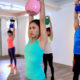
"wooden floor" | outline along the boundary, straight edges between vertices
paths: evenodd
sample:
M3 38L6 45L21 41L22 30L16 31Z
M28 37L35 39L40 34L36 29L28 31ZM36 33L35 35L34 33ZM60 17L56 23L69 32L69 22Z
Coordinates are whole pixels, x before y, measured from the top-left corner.
M13 71L12 69L8 68L9 60L9 59L4 60L0 60L0 80L25 80L25 65L24 61L25 63L24 58L18 58L17 61L18 66L17 64L17 70L15 70ZM73 75L72 70L72 68L67 66L62 65L54 63L55 76L55 80L72 80ZM48 66L48 71L47 72L48 78L45 80L50 80L50 75L51 77L50 73L50 69ZM43 67L43 64L42 65Z

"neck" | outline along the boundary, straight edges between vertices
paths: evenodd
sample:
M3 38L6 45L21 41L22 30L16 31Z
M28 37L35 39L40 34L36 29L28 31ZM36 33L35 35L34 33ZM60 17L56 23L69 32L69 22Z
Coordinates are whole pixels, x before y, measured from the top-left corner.
M12 36L7 36L10 37Z
M35 37L36 38L31 38L34 40L38 39Z

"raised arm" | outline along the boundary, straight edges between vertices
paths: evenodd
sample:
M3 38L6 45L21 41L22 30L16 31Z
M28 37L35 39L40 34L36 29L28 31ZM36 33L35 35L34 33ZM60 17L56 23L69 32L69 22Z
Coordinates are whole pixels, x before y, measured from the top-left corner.
M13 34L12 38L14 41L15 35L15 26L14 24L13 30Z
M11 30L10 26L8 30Z
M40 41L41 41L45 44L47 41L47 35L45 22L45 7L44 0L41 0L41 5L40 18Z
M33 16L29 15L29 23L33 20ZM33 38L31 37L29 31L30 33L29 29L29 25L28 28L28 35L29 39Z
M74 28L76 31L79 27L78 13L75 11L74 12ZM75 7L79 2L79 0L76 0L75 3Z
M53 39L53 35L52 24L50 17L48 15L48 17L50 21L50 37L52 41Z

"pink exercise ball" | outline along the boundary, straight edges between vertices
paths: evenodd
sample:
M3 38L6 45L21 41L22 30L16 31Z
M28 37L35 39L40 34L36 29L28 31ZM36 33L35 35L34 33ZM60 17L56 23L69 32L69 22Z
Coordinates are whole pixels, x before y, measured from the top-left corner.
M28 0L28 2L26 4L25 8L27 13L31 15L35 15L39 13L40 11L40 0Z

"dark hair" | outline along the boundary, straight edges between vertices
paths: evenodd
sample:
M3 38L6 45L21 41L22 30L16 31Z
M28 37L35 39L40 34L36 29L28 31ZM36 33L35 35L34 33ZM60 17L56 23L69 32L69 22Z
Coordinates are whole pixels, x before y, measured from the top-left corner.
M13 36L13 32L10 30L7 31L8 35L10 32Z
M50 32L50 28L46 28L46 30Z
M40 29L40 20L36 19L34 21L33 19L30 23L30 24L33 23L37 24L39 27Z

